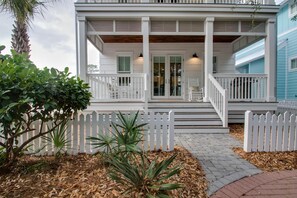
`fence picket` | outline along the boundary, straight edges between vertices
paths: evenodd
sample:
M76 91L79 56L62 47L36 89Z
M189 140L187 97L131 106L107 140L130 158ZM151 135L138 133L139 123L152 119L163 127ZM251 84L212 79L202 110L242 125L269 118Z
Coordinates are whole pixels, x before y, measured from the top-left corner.
M171 111L169 113L169 151L175 150L174 149L174 113L175 112Z
M289 136L288 151L292 151L294 147L294 141L296 141L297 141L297 140L295 140L296 136L295 138L295 129L296 125L295 121L296 117L293 113L290 117L289 124L290 122L289 131Z
M78 152L77 150L78 142L78 116L77 113L74 117L73 124L73 153L75 156Z
M155 125L156 127L155 122L155 120L154 116L155 118L154 114L155 115L152 111L149 115L150 115L150 131L149 135L150 141L150 151L154 150L155 148L155 138L156 132Z
M267 112L265 118L266 116L265 121L265 136L264 151L267 152L269 151L271 136L271 113L269 112Z
M266 115L253 115L251 111L246 111L245 116L244 139L244 149L246 152L257 151L290 151L297 150L297 116L293 114L289 117L289 112L285 112L285 115L280 114L279 116L273 115L269 112L266 113Z
M90 114L88 114L86 115L85 130L85 136L84 140L91 135L91 121ZM89 145L86 141L85 146L85 152L88 154L92 153L91 152L90 147L90 143Z
M271 145L269 151L276 151L276 147L277 135L276 130L277 132L277 117L274 113L274 115L272 115L272 119L271 134Z
M156 148L154 149L158 150L160 149L161 143L161 124L160 120L161 122L161 117L160 113L157 113L156 116L156 145L155 143Z
M164 113L162 117L162 123L161 121L162 125L161 124L162 128L162 149L163 151L167 151L169 148L167 147L168 143L168 141L167 136L168 138L167 130L168 132L167 125L168 127L167 123L168 119L167 121L168 116Z
M288 139L289 135L288 137L289 133L288 135L289 123L289 113L287 112L285 112L284 117L284 125L283 138L282 151L287 151L288 147Z
M258 130L259 126L258 120L259 116L258 115L254 115L256 116L253 116L253 125L252 136L253 138L252 151L257 151L258 134Z
M98 135L99 130L98 132L97 129L97 121L98 123L97 117L97 113L94 111L93 110L92 117L92 122L91 120L92 124L92 131L91 136L93 137L97 137ZM91 153L94 153L98 151L96 150L95 149L91 147ZM91 144L91 142L88 142L88 144Z

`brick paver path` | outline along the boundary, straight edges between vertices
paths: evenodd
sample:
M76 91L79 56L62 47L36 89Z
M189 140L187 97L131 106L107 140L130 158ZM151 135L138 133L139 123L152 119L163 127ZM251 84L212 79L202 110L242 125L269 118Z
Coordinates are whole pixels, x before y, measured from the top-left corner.
M232 150L233 147L239 147L243 145L240 142L236 140L228 134L175 134L175 143L184 147L190 151L194 156L198 158L206 175L206 177L209 183L208 194L209 196L219 189L228 184L247 176L253 175L262 172L254 166L234 153Z
M242 179L226 186L222 188L214 194L211 198L237 198L241 197L252 198L297 198L297 170L292 171L286 171L267 173L263 173L248 177Z

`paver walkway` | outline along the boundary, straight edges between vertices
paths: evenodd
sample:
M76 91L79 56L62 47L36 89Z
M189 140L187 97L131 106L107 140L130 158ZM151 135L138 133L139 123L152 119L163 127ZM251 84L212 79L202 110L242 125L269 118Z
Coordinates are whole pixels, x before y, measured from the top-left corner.
M226 186L221 189L214 194L211 198L238 198L242 197L251 198L297 198L297 169L292 171L285 171L268 173L263 173L253 176L242 179Z
M198 158L206 175L206 177L209 183L208 195L211 195L219 189L228 184L247 176L250 176L262 172L258 169L256 167L245 160L241 158L232 151L232 147L237 147L242 146L240 142L235 139L228 134L175 134L175 140L176 144L184 147L190 151L194 156Z

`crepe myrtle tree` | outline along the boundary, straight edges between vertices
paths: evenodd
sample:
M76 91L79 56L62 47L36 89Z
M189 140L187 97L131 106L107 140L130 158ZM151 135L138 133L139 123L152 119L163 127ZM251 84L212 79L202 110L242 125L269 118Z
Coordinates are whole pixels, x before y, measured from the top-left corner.
M19 54L12 50L12 55L1 55L0 64L0 133L2 139L0 146L2 147L5 164L11 165L35 139L45 135L53 131L73 114L79 110L85 109L89 103L91 95L88 84L76 77L71 77L67 67L64 71L59 71L53 68L51 69L46 68L42 69L38 69L28 58L27 54ZM32 126L32 123L37 120L41 121L40 129L33 136L29 136L27 140L20 144L18 140L20 136L35 130ZM42 127L49 121L52 122L46 130ZM0 46L2 50L4 46Z

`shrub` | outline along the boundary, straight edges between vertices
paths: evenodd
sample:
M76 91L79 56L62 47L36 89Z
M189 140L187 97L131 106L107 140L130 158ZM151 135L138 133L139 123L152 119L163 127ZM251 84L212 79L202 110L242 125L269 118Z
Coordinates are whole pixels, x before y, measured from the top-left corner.
M3 126L0 126L0 136L4 138L4 142L0 142L0 146L5 147L6 161L9 165L14 161L33 140L53 131L76 111L85 109L89 103L91 95L88 89L88 85L78 78L69 76L70 74L68 68L61 72L55 69L38 69L28 58L25 54L18 54L12 51L12 55L1 55L0 66L0 122ZM52 127L44 132L41 126L38 132L20 145L18 143L18 138L22 135L34 130L31 124L37 120L41 120L41 125L48 121L52 121Z

